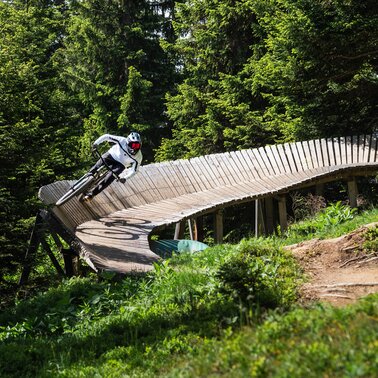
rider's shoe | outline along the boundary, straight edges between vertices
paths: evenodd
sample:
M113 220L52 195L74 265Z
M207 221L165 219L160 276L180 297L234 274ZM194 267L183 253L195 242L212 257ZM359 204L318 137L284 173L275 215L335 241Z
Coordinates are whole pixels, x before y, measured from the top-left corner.
M84 197L83 196L83 201L88 202L90 202L93 198L93 194L91 193L86 193Z

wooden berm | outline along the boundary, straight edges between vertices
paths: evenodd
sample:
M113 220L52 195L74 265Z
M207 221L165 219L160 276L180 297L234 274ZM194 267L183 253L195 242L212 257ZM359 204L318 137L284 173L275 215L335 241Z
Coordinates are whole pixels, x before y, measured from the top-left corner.
M137 174L125 184L115 182L106 190L94 198L88 205L75 198L58 208L54 204L69 188L73 181L61 181L42 187L39 192L39 197L45 205L50 206L50 210L44 214L45 223L49 224L48 218L53 219L55 232L63 233L72 250L78 254L96 271L111 271L121 273L150 270L159 257L150 250L149 237L154 230L176 224L175 238L182 236L182 227L189 219L192 233L201 236L201 215L214 213L216 242L221 242L223 237L222 210L228 206L252 201L264 203L266 230L273 231L272 201L277 201L279 212L279 223L284 230L287 226L286 203L285 196L290 191L314 185L320 190L325 181L347 180L351 205L356 207L357 195L356 177L362 175L375 175L378 167L377 138L374 134L356 136L313 140L275 145L252 149L208 155L190 159L143 165ZM61 231L56 231L57 223Z

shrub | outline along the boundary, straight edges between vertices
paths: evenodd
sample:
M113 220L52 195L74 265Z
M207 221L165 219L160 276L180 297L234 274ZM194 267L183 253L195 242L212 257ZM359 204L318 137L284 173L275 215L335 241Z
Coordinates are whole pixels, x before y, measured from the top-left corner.
M286 305L292 302L296 296L296 287L298 278L296 265L292 257L287 253L271 242L265 242L261 239L255 240L243 240L238 246L236 250L236 254L230 256L230 258L218 268L217 276L221 283L221 292L228 294L245 304L262 306L260 307L273 308L282 305Z

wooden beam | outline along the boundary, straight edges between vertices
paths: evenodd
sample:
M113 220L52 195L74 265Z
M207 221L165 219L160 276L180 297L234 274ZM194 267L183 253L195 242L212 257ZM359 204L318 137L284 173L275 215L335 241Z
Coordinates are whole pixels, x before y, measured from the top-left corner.
M181 222L177 222L175 227L174 240L184 239L185 226L185 222L183 221L179 221Z
M43 221L42 217L38 211L31 235L29 241L29 245L24 258L23 269L18 283L20 286L25 284L29 277L33 260L40 244L40 229L42 225Z
M42 237L41 240L40 240L44 250L45 250L53 264L59 275L64 276L65 274L64 270L63 270L53 253L50 247L46 241L44 237Z
M221 210L217 210L214 215L214 239L216 244L219 244L223 242L223 209L219 209Z
M356 179L354 176L353 178L347 181L348 187L348 189L349 203L352 208L357 208L357 204L358 190Z
M188 219L188 224L190 239L193 240L194 240L194 234L193 230L192 221L191 219Z
M255 201L255 237L257 238L259 235L259 201L257 198Z

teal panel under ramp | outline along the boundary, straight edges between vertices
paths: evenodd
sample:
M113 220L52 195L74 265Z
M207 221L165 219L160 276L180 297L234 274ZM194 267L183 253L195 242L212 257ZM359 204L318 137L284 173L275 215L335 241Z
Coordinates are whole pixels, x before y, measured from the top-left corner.
M151 239L150 244L150 249L155 253L161 257L166 258L172 256L172 253L195 252L203 250L209 247L207 244L198 241L188 240L160 240L156 241Z

